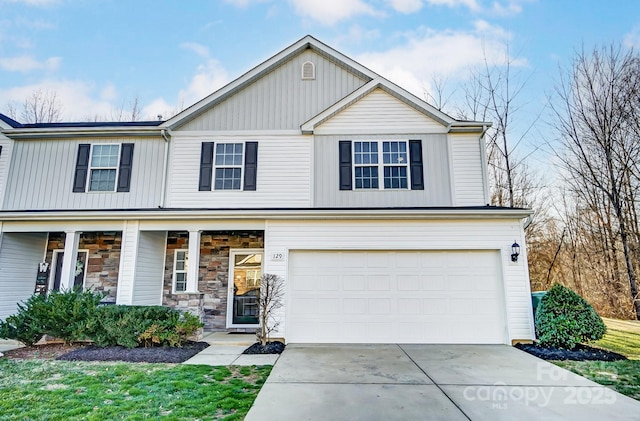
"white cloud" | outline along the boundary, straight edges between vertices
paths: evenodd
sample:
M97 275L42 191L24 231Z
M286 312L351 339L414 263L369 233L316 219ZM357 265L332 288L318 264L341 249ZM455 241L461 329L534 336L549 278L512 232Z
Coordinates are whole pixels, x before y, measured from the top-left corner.
M629 33L625 34L623 41L624 45L629 48L639 48L640 46L640 27L634 27Z
M420 10L423 6L423 0L389 0L390 6L395 10L401 13L408 14L416 12Z
M228 73L217 60L210 58L203 64L197 67L195 75L191 79L186 87L179 92L176 103L172 104L164 98L157 98L143 108L143 114L144 118L155 119L159 113L165 119L170 117L178 112L211 94L228 83L229 79Z
M54 71L58 68L62 59L59 57L51 57L43 61L39 61L28 55L22 55L24 56L8 57L0 57L0 69L12 72L28 72L36 70L41 70Z
M426 0L430 5L439 6L444 6L454 8L454 7L465 6L474 11L480 10L480 6L476 0Z
M18 107L36 91L40 90L46 92L54 92L61 105L61 115L63 120L67 121L74 120L93 119L95 118L102 119L109 115L114 108L109 100L95 98L100 95L94 84L81 81L67 80L50 80L34 84L0 90L0 96L6 103L0 105L4 107L8 103L16 103Z
M180 44L180 47L187 50L191 51L195 53L199 56L204 58L208 58L210 54L209 49L207 46L198 43L192 42L187 42Z
M429 90L430 82L437 78L449 80L455 85L468 77L470 68L483 64L485 55L490 65L504 63L506 51L505 46L511 35L502 28L491 25L484 21L477 21L473 30L465 31L456 31L450 30L440 31L424 28L414 33L405 34L404 42L386 51L364 53L357 56L356 60L423 99L425 89ZM526 60L519 59L512 62L513 66L523 66L527 64Z
M332 25L340 21L360 15L380 16L383 14L361 0L288 0L294 7L295 12L300 15L311 19L325 25Z

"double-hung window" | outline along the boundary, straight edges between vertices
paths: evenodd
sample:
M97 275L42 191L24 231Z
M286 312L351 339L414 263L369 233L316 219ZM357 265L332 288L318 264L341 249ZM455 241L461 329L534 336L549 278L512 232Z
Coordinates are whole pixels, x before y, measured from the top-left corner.
M256 191L257 185L258 142L237 142L233 143L203 142L201 152L198 191L222 190L233 190Z
M88 191L115 191L120 146L116 144L93 144L91 150L89 185Z
M356 141L353 142L354 170L355 189L407 189L409 184L408 167L407 141ZM378 181L382 174L383 182Z
M215 153L215 179L214 186L215 190L241 190L243 158L243 143L217 143Z
M173 284L173 288L174 292L179 293L187 291L187 280L188 258L188 250L175 250L174 259Z

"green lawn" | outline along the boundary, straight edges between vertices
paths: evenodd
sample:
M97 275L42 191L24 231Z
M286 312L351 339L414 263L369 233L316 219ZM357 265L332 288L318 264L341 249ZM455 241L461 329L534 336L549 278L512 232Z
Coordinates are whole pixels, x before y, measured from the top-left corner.
M37 420L106 420L137 420L162 418L168 420L202 420L207 419L240 420L244 418L272 367L216 367L192 365L67 362L61 361L37 360L21 361L0 359L0 420L28 419Z
M611 388L635 399L640 400L640 321L626 321L610 319L603 319L607 327L607 332L601 340L596 342L595 346L625 355L630 360L614 362L603 362L595 361L587 362L565 361L554 361L556 365L560 366L598 383Z

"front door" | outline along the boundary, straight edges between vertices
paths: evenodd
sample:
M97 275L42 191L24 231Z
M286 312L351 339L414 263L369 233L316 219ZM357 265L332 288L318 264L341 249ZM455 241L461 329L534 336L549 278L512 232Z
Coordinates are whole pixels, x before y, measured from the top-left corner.
M259 324L258 315L259 317L258 298L260 291L260 280L262 273L262 264L263 250L244 250L231 250L230 255L229 292L228 321L227 323L228 327L255 327Z
M78 252L75 270L75 273L73 289L83 288L84 284L86 270L86 264L89 251L81 250ZM53 255L54 265L53 284L51 290L58 291L60 288L64 251L62 250L55 250Z

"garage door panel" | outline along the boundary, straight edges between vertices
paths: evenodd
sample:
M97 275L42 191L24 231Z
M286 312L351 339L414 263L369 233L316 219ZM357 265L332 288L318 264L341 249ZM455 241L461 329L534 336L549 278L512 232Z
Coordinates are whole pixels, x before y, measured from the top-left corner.
M288 284L286 337L289 342L334 342L338 343L359 342L449 343L505 343L504 302L502 285L499 274L498 251L444 252L403 252L291 251L289 261L290 267Z

